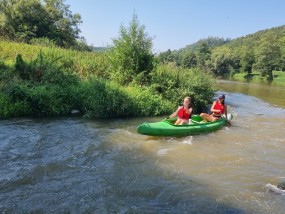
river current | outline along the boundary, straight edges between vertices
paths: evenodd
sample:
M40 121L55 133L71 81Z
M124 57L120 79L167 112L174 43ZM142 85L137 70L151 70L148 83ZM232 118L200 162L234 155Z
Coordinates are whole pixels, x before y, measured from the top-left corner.
M270 86L262 94L256 85L226 81L219 83L219 92L225 93L229 112L233 114L232 126L223 128L213 133L178 138L172 137L152 137L136 134L136 126L146 121L160 121L163 117L106 120L87 120L74 117L49 119L19 118L0 121L0 213L285 213L285 192L276 190L277 183L285 180L284 160L285 142L285 88Z

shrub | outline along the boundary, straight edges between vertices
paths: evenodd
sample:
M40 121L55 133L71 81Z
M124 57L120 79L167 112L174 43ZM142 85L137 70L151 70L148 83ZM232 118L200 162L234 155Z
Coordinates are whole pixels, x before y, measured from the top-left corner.
M30 114L29 106L23 101L18 101L14 102L6 95L2 93L0 95L0 107L1 105L0 112L0 118L16 117Z
M111 65L112 72L110 72L112 80L113 80L123 85L127 85L133 81L138 75L143 72L144 77L146 78L153 68L154 59L154 55L152 53L152 40L145 31L145 27L139 25L138 17L134 14L131 22L128 28L121 26L120 31L120 36L112 41L114 45L109 54ZM137 78L136 81L143 81L139 84L145 84L145 79Z
M0 41L1 48L4 52L0 52L0 58L5 60L0 61L0 85L1 103L3 106L0 113L0 117L27 116L56 116L69 114L72 109L79 109L87 118L114 118L122 117L164 115L173 112L184 96L191 96L193 105L195 109L200 109L211 101L213 94L213 82L211 76L204 73L198 70L189 70L178 67L172 64L163 65L159 65L149 73L144 71L138 72L127 87L110 81L110 73L107 72L109 64L106 52L101 54L86 52L85 53L55 48L48 48L15 43L7 43Z
M15 114L9 113L3 113L3 115L10 116L20 115L23 116L56 116L65 115L69 114L72 109L76 109L80 108L82 104L80 104L82 101L79 93L78 86L74 85L64 88L58 85L44 85L34 86L26 84L12 83L2 88L3 96L6 104L13 105L22 105L23 111L16 112Z
M140 87L129 87L126 89L134 104L133 108L135 111L134 116L149 116L151 115L156 116L161 115L165 115L173 111L176 106L175 105L175 104L170 101L163 98L162 95L158 94L154 94L152 90L150 88L144 87L138 88Z
M27 107L25 108L29 110L24 111L22 116L47 116L58 115L54 112L51 110L55 110L56 106L55 98L54 94L51 93L52 89L53 88L43 86L37 87L31 87L27 85L23 84L10 84L5 91L11 103L16 104L16 103L21 104L21 105Z
M161 95L157 94L153 94L151 90L147 88L132 87L130 86L126 88L119 85L111 82L107 82L103 80L92 78L84 82L81 90L82 100L82 105L85 117L90 118L114 118L121 117L140 116L161 115L166 114L173 110L173 104L168 101L163 99Z
M201 71L198 69L185 69L176 66L172 64L164 64L157 66L157 69L152 72L152 83L151 87L154 92L161 94L163 98L172 102L178 105L182 101L185 96L190 96L192 99L193 108L196 113L203 111L207 104L211 102L214 94L213 86L214 84L214 79L211 75Z
M132 100L128 96L122 89L120 86L113 83L109 83L103 80L91 78L84 82L81 89L82 103L83 109L84 107L85 117L92 118L113 118L122 117L133 116L133 111L131 110L133 105Z

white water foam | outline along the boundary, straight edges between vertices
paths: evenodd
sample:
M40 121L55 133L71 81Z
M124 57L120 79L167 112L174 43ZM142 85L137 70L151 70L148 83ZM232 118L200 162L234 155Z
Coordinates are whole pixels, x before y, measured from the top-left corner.
M170 148L164 148L166 149L162 149L158 150L157 155L161 156L165 155L170 151L174 149Z
M193 139L193 138L194 137L190 136L186 138L182 141L182 144L185 144L192 145Z
M281 195L285 195L285 190L283 190L279 188L275 185L273 185L269 183L265 185L265 188L268 190Z

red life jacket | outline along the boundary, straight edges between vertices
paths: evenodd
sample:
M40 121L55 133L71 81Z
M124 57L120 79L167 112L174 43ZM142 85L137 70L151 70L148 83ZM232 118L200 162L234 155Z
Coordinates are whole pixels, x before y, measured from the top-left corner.
M189 114L188 113L184 108L183 106L178 112L178 117L182 119L190 119L191 115Z
M217 116L221 116L223 113L224 115L225 109L224 108L224 104L222 104L217 101L214 107L215 110L219 110L222 112L220 114L218 113L212 113Z

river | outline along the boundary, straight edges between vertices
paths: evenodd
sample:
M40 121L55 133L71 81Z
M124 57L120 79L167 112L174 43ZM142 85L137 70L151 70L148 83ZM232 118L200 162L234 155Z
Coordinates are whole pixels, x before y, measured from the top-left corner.
M285 88L267 85L258 85L227 81L221 81L218 85L218 93L225 93L230 112L234 115L232 126L223 128L213 133L178 138L172 137L152 137L136 134L136 126L145 121L159 121L163 117L107 120L87 120L74 117L46 119L32 118L19 118L0 121L0 213L232 213L285 213L285 192L275 190L276 184L285 180L284 160L285 142Z

